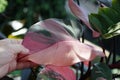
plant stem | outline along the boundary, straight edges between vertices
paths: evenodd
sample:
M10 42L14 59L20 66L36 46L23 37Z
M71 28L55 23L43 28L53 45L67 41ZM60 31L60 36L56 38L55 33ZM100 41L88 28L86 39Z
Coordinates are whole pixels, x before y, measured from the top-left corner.
M81 69L81 75L79 76L81 76L80 80L84 80L83 79L84 72L83 74L84 70L84 64L85 63L81 62L81 66L80 71ZM84 43L84 33L83 31L82 38L82 43Z
M82 43L84 43L84 33L83 31L82 38Z
M39 71L39 66L37 67L31 68L31 74L29 75L29 79L27 80L36 80L37 79L37 75Z
M110 50L110 52L106 62L106 64L109 64L112 53L112 50Z
M77 4L80 5L80 4L79 0L76 0Z
M89 63L88 69L85 75L84 76L83 80L85 80L90 76L91 70L91 60Z
M77 67L76 72L76 79L78 80L78 71L79 69Z
M113 59L112 63L115 63L116 61L116 38L114 36L113 41Z
M101 62L105 61L104 60L105 57L105 59L107 63L107 57L105 53L105 49L102 41L101 38L98 38L98 42L99 42L102 49L105 56L104 58L103 56L100 61Z
M83 76L84 68L84 63L82 61L81 63L80 72L81 70L80 80L83 80Z
M87 77L89 73L90 75L91 65L91 60L89 63L88 71L87 69L86 75Z

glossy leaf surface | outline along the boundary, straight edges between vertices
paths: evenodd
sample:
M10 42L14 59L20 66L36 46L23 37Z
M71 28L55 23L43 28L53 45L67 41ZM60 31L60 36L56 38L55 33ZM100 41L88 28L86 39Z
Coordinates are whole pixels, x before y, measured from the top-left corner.
M106 39L111 38L115 36L120 35L119 30L120 30L120 26L117 25L119 25L120 17L120 1L118 0L112 0L112 6L108 8L104 7L106 8L102 7L104 8L99 8L99 12L97 14L93 14L93 12L90 16L89 14L89 20L93 28L101 33L102 37Z
M25 37L23 43L24 46L30 50L30 55L29 55L25 57L21 58L21 61L30 61L38 64L47 66L51 65L51 69L60 74L67 80L75 80L75 76L72 70L67 68L65 72L61 72L63 68L68 66L68 67L78 62L84 61L88 61L92 60L97 56L104 56L104 55L101 51L96 49L97 48L91 45L85 44L78 41L78 40L71 36L66 27L65 24L64 24L60 22L55 19L46 19L48 20L41 21L35 24L30 28ZM69 74L73 74L72 75L68 77ZM58 68L59 67L61 68ZM69 73L70 72L72 73ZM67 76L64 76L65 75Z

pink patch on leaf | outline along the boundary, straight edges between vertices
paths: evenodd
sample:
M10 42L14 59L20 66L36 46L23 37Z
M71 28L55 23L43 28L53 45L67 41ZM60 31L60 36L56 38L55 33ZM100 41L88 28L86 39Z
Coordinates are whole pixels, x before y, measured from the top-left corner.
M57 80L76 80L76 76L73 71L73 70L68 67L64 67L52 66L46 66L41 72L41 74L43 74L50 77L55 78Z
M84 23L88 28L92 30L93 34L93 37L99 37L100 35L100 33L94 30L91 26L88 19L88 15L83 7L79 6L72 0L68 0L68 4L70 9L72 13Z

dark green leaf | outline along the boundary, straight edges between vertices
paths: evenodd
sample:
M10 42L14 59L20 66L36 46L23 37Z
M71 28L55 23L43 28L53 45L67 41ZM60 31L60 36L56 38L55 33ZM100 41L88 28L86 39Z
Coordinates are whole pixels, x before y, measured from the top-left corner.
M120 13L120 0L112 0L112 7L110 7L116 10L116 11Z
M111 8L100 8L99 10L99 14L103 15L101 16L106 16L104 17L109 19L110 22L111 20L111 24L109 25L113 25L113 24L118 22L120 19L120 15L119 17L120 14L118 12Z
M89 15L89 20L93 28L101 33L102 37L105 39L111 38L115 36L120 35L119 28L120 30L120 27L118 23L120 22L120 0L112 0L112 6L108 8L107 6L107 8L105 7L99 8L99 12L97 14L93 14Z
M101 33L106 33L105 29L106 31L106 27L103 27L101 22L100 22L98 18L99 16L96 14L92 14L90 15L89 16L89 20L93 28L100 32Z
M112 80L112 73L108 66L106 64L102 63L98 63L94 65L91 73L91 80L99 80L97 79L102 78L106 80Z

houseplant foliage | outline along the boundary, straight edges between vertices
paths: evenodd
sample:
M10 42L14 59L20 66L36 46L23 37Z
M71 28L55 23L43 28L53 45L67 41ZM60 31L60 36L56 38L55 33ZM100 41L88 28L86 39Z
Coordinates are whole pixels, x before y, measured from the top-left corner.
M120 17L120 13L119 9L120 11L119 5L120 7L120 1L118 0L112 0L112 6L108 7L105 7L99 8L99 10L97 14L91 13L93 14L89 15L89 20L93 28L100 32L103 38L106 39L111 38L120 34L120 30L119 32L120 28L120 23L119 25Z
M76 80L76 78L74 72L68 67L76 63L84 61L89 61L93 60L96 56L104 56L103 52L99 50L96 50L94 46L87 44L85 44L83 43L71 36L69 32L71 32L72 31L68 30L67 25L64 24L54 19L46 19L48 20L41 21L32 26L29 30L24 39L23 44L26 47L31 50L31 55L28 56L23 58L21 61L23 61L28 60L38 64L46 66L45 67L45 71L43 71L44 74L44 72L48 73L50 71L54 71L58 74L62 76L61 79L62 80ZM35 45L37 46L32 46ZM72 76L69 76L70 75Z
M43 60L47 58L41 59L44 61L41 63L42 62L38 59L34 59L39 56L36 54L41 54L38 52L39 53L31 55L27 58L29 58L29 60L36 62L38 61L38 64L44 64L45 65L46 63L45 70L44 69L42 73L45 74L50 74L48 73L52 72L54 73L55 70L55 73L60 74L62 77L57 79L65 80L63 79L68 80L74 80L75 78L75 77L74 73L70 71L70 72L69 71L70 70L66 68L66 69L64 70L63 68L65 68L60 66L66 66L75 64L71 62L73 62L74 61L70 61L70 56L68 57L68 62L69 60L71 64L66 65L68 64L65 63L64 65L60 63L61 60L58 59L59 59L65 60L61 58L60 57L58 58L57 58L55 62L51 62L53 61L52 58L51 59L52 61L47 61L47 63ZM108 65L103 62L107 62L105 61L104 61L101 63L89 65L87 65L88 69L88 71L85 71L86 74L83 74L80 79L81 80L89 79L94 80L112 80L112 73L110 69L110 67L108 67ZM51 30L54 25L54 28L57 24L57 26L59 25L59 29L61 24L61 27L62 29L62 25L66 29L62 31L65 31L66 30L70 32L73 34L75 33L72 33L73 31L67 30L68 29L63 25L62 24L64 23L59 24L56 19L54 22L54 19L49 19L44 21L36 24L32 26L34 27L32 28L35 28L35 25L38 27L40 26L41 28L40 31L36 31L39 32L40 35L41 33L41 29L46 31L45 32L49 35L47 35L43 33L41 34L44 34L44 36L47 36L53 39L54 39L54 40L51 41L56 41L55 39L58 39L56 38L52 38L53 36L51 36L55 33L54 37L55 36L59 33L59 38L63 40L64 41L62 38L63 36L65 39L65 35L64 34L60 35L61 33L61 30L60 33L58 31L61 29L58 30L57 29L57 33L56 32L49 30L50 29L46 27L48 26L51 27ZM93 31L93 35L94 37L98 37L101 34L102 36L102 34L100 31L96 32L93 28L92 30L92 24L91 26L88 20L87 15L85 15L85 11L80 8L82 7L80 7L72 0L68 0L68 2L70 9L75 16L80 20ZM45 58L46 57L47 57L46 55L51 54L51 56L54 52L51 53L47 52L49 53L46 52ZM65 41L67 40L68 41L70 40L71 42L71 38L67 37L66 37ZM94 74L99 74L98 76L94 76ZM92 61L90 60L82 60L85 61ZM90 75L90 71L92 71L91 76ZM68 74L71 75L73 75L68 77ZM64 71L67 70L65 71L67 72L62 72L63 69ZM73 60L78 58L77 57L73 59ZM30 37L29 35L31 34L28 34L28 37ZM79 45L79 43L75 44L77 45L77 44ZM79 46L81 48L83 47L81 45L81 47ZM75 51L73 48L71 49ZM59 51L65 50L63 49ZM57 52L58 54L59 56L59 52ZM80 70L82 71L84 72L84 70ZM100 28L103 30L105 29ZM33 31L34 32L36 30L33 30ZM30 43L25 44L27 45ZM32 30L33 29L29 30L32 31ZM72 47L74 46L72 45L71 45ZM64 51L63 54L65 54ZM62 55L60 52L61 56L62 56ZM58 42L57 45L58 47ZM65 47L65 42L64 44ZM68 51L67 53L69 54ZM92 56L91 59L93 58ZM65 61L62 61L62 63L63 62ZM80 62L81 62L81 61L77 61ZM68 72L69 72L70 73L66 73ZM38 24L39 26L37 26ZM100 32L100 34L98 33ZM80 55L82 55L81 53ZM100 56L102 56L101 54ZM78 59L80 60L80 58ZM66 61L67 61L66 59L65 62ZM59 62L57 62L58 60ZM74 62L76 63L78 62ZM63 33L65 32L62 32ZM61 67L58 67L59 66ZM81 73L82 75L82 72Z
M25 28L29 28L30 26L36 22L37 22L42 19L52 18L51 17L66 19L64 18L68 17L66 16L66 12L64 7L65 3L65 0L61 0L59 1L53 0L51 3L51 0L35 0L37 1L31 0L0 0L0 7L2 11L1 13L0 11L0 29L1 33L2 33L7 37L13 32L17 31L16 30L15 31L9 23L12 21L16 20L21 22L21 20L24 25L23 27Z
M42 18L46 20L41 20L37 23L31 26L25 36L23 40L23 45L30 50L30 54L23 56L25 55L19 55L17 60L21 62L25 61L29 61L35 63L39 65L37 68L33 68L31 69L32 71L29 80L34 80L38 78L41 79L46 80L111 80L116 78L119 77L119 74L114 74L112 73L112 69L116 68L120 69L120 65L119 60L117 62L116 57L115 53L111 52L108 56L106 56L104 47L102 46L105 44L102 44L101 48L98 49L94 44L92 44L84 42L84 35L85 31L81 28L87 26L92 32L92 37L96 37L101 45L102 42L101 39L105 39L112 38L115 36L119 35L120 24L119 21L120 5L120 1L118 0L112 0L112 2L108 1L101 0L97 0L101 2L100 5L103 4L102 7L99 8L99 12L97 14L93 13L89 15L90 14L87 14L84 8L78 4L73 0L67 0L68 6L70 10L80 24L81 25L77 27L73 25L69 25L58 19L53 18L47 19L45 19L45 16ZM34 12L33 7L36 4L32 4L33 0L27 2L33 5L28 7L32 10L32 12L30 11L29 15L33 17ZM32 19L28 18L24 20L27 21L28 19L31 23L27 25L27 27L31 25ZM16 1L20 4L24 3L23 2L19 0ZM49 8L48 5L44 6L46 10L47 9ZM95 63L94 61L97 57L97 61ZM77 0L78 3L81 0ZM82 38L82 41L80 41L80 38ZM110 61L110 57L112 61L111 63ZM24 19L25 16L21 17ZM38 75L39 73L39 77L35 76ZM39 7L36 9L39 10ZM24 14L20 14L18 15L23 15ZM78 30L78 29L82 29L83 30ZM41 0L42 3L42 1L44 2L45 1ZM113 55L112 59L111 55ZM7 66L8 68L9 70L9 66ZM16 18L20 18L20 16L19 17ZM84 32L79 32L82 31Z
M79 6L73 2L73 0L69 0L69 5L72 12L77 18L80 19L83 23L84 24L89 27L92 31L93 32L93 37L98 37L98 40L100 37L101 39L108 39L108 38L113 38L114 43L113 44L114 46L111 46L112 47L113 51L111 52L111 50L110 50L110 55L107 57L106 58L105 61L107 64L103 64L104 66L100 66L101 65L101 63L99 63L97 65L99 65L101 68L98 68L99 67L93 66L93 68L91 69L92 73L91 73L91 76L92 76L91 80L96 80L97 78L98 80L112 80L112 78L116 78L112 76L111 78L108 77L113 74L112 73L111 70L109 68L113 68L111 66L108 67L107 68L108 64L110 65L110 64L113 65L114 64L114 68L119 68L119 59L118 62L116 62L116 56L117 56L117 53L115 52L116 49L115 49L115 45L116 45L115 40L117 39L114 36L116 36L119 35L119 29L120 27L119 27L119 20L120 18L119 18L119 7L118 7L120 3L120 1L119 0L112 0L112 2L109 1L97 0L100 1L100 6L103 6L99 8L99 11L97 15L96 13L93 13L88 16L89 20L88 22L87 15L85 14L85 9L82 9L82 7L81 6ZM102 41L100 40L100 44L102 44L102 46L101 47L103 48L103 52L105 53L105 50L103 46L105 45L102 43ZM113 59L112 59L113 60L112 63L109 62L111 56L111 54L113 55ZM104 73L104 72L101 72L104 71L104 69L107 69L110 72ZM94 74L97 74L95 73L96 72L98 71L99 77L98 76L94 76ZM105 75L104 76L102 74L106 74L107 75L108 74L109 76L106 77ZM100 35L102 36L102 38L98 35L98 32L100 33ZM81 80L84 80L85 78L84 77L83 78L81 78ZM117 67L115 67L115 65L117 65ZM100 69L103 69L102 71ZM100 73L99 73L99 70L100 70ZM108 3L109 5L107 5ZM89 24L91 24L90 26ZM104 62L103 60L102 62ZM87 76L84 76L87 77ZM107 6L109 6L107 7ZM92 28L94 28L92 29ZM95 30L97 30L95 31ZM96 32L96 31L98 31ZM97 70L95 71L95 70ZM118 77L120 77L118 76ZM103 5L104 4L104 5ZM106 5L106 6L105 6ZM84 16L84 17L83 17ZM90 23L89 22L90 22ZM97 34L97 35L96 35ZM99 36L99 37L98 37ZM113 53L113 54L112 54ZM88 75L88 74L87 74ZM92 75L93 75L93 76ZM101 76L100 76L101 75Z

